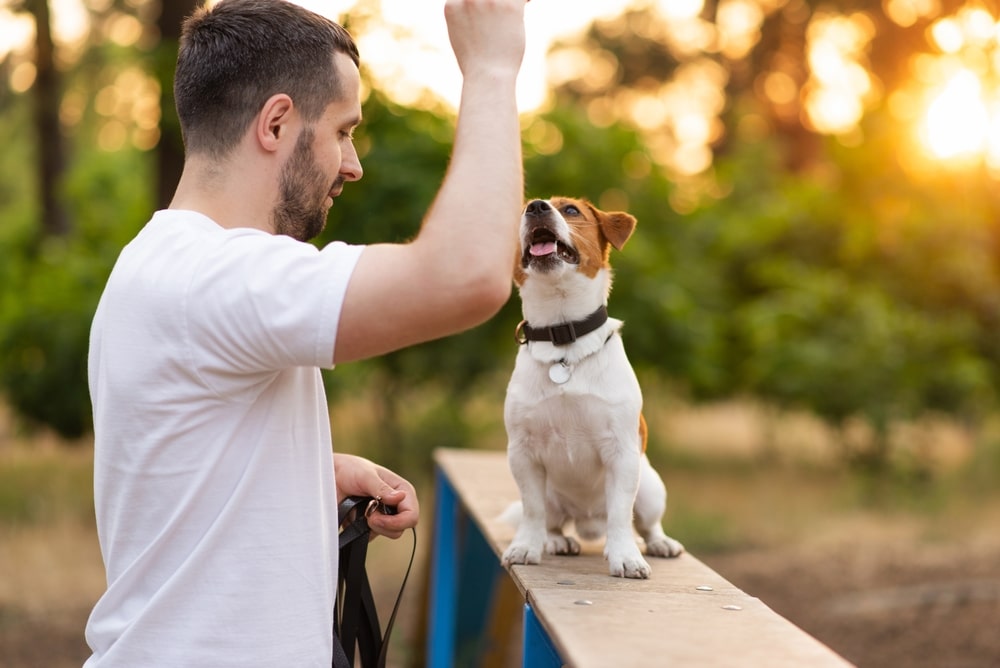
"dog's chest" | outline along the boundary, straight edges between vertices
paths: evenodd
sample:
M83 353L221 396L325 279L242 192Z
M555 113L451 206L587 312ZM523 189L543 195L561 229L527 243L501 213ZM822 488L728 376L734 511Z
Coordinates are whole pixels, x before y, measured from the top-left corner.
M561 366L558 360L537 359L525 348L520 349L508 389L505 405L505 422L511 440L523 442L537 452L541 448L560 451L570 448L579 452L588 445L596 447L619 442L637 432L638 416L641 409L641 390L617 336L597 353L569 365L565 372L567 377L553 380L550 369Z

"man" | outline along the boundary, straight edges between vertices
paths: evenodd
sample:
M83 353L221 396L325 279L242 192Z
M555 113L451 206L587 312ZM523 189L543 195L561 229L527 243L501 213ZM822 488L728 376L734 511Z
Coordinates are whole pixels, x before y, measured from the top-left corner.
M361 121L358 50L343 28L282 0L224 0L212 9L200 9L185 24L177 62L175 94L186 150L184 171L169 209L156 213L116 262L93 322L89 368L95 423L95 505L109 586L88 620L87 638L93 653L86 666L329 666L336 573L338 498L354 494L380 496L400 513L372 516L373 531L395 538L418 521L419 508L413 487L399 476L362 458L332 454L329 417L318 368L370 357L468 328L490 318L508 298L523 184L514 86L524 47L523 0L446 0L445 11L451 43L464 78L453 156L440 191L413 242L360 247L334 243L320 250L304 242L318 233L343 186L363 176L351 134Z

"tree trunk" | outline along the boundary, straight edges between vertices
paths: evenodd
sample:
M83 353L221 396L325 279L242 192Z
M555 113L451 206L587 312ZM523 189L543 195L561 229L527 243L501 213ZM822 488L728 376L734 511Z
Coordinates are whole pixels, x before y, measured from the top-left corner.
M59 117L60 95L60 76L55 64L48 0L30 0L25 6L33 16L36 24L35 53L36 78L32 91L35 106L34 123L38 144L38 172L42 230L45 235L64 235L70 229L68 218L59 198L59 189L65 169L66 162L64 145Z
M199 3L195 0L163 0L157 24L161 38L155 57L156 76L160 85L160 102L161 108L160 137L157 149L157 208L166 208L171 200L182 171L184 158L183 143L173 95L173 76L183 20L193 12Z

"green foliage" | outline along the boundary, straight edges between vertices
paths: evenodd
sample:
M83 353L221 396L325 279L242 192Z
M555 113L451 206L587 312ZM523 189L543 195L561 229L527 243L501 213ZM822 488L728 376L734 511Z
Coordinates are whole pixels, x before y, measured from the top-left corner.
M776 268L775 285L764 295L737 308L733 319L746 354L743 381L750 390L786 405L809 408L836 424L859 414L883 429L891 419L913 418L925 411L955 412L961 410L971 396L989 390L986 365L970 351L974 331L967 321L936 319L893 301L872 286L852 285L848 277L830 271L820 272L794 266Z
M780 406L810 409L836 425L860 416L881 433L892 423L935 410L973 420L996 407L996 389L1000 383L1000 338L993 335L1000 320L1000 269L996 261L998 202L989 178L917 177L900 169L894 148L900 139L880 112L866 118L867 142L851 148L810 137L811 170L789 171L787 155L796 153L795 135L779 134L750 142L731 132L702 185L702 200L691 200L692 183L676 185L656 163L641 133L623 124L596 127L579 105L562 105L526 121L524 133L526 196L581 195L605 209L629 210L640 221L632 241L612 258L616 276L610 312L627 323L624 334L630 357L642 373L662 378L695 400L748 394ZM27 98L14 95L2 109L0 177L3 223L0 229L0 391L22 416L74 437L89 430L90 410L85 383L88 328L102 285L118 251L148 217L153 207L152 155L129 150L107 153L93 146L98 120L89 108L75 133L71 167L61 193L74 230L68 238L39 239L37 197L28 165L34 163ZM516 349L511 335L521 313L516 296L491 322L462 335L408 349L325 375L333 400L358 394L359 387L377 387L372 399L385 424L372 438L388 452L411 447L414 433L433 445L470 439L460 416L471 389L484 379L496 382L511 368ZM448 167L454 118L443 110L404 110L377 93L366 101L359 143L366 175L339 197L320 245L336 238L355 243L407 240L415 235ZM83 59L74 85L101 80L102 68L141 56L96 48ZM413 394L431 386L445 397L440 405L424 407L414 423ZM683 186L689 202L682 215L673 207ZM455 238L455 253L476 239Z
M105 281L119 249L149 214L149 157L132 151L108 155L80 145L81 159L74 162L63 186L63 198L74 224L69 236L41 238L34 224L37 213L31 202L30 176L19 166L19 152L26 149L25 137L9 137L13 151L0 159L4 183L21 184L12 203L5 211L6 227L0 241L0 253L5 259L1 272L0 302L0 391L15 410L30 422L49 426L66 438L76 438L87 433L91 426L91 409L86 379L86 364L90 322Z

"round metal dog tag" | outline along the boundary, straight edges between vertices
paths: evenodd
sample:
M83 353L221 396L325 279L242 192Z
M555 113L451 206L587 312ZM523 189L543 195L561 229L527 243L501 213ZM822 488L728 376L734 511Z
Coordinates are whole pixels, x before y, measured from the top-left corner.
M571 375L571 370L568 364L563 361L559 361L550 366L548 374L553 383L562 384L568 381Z

